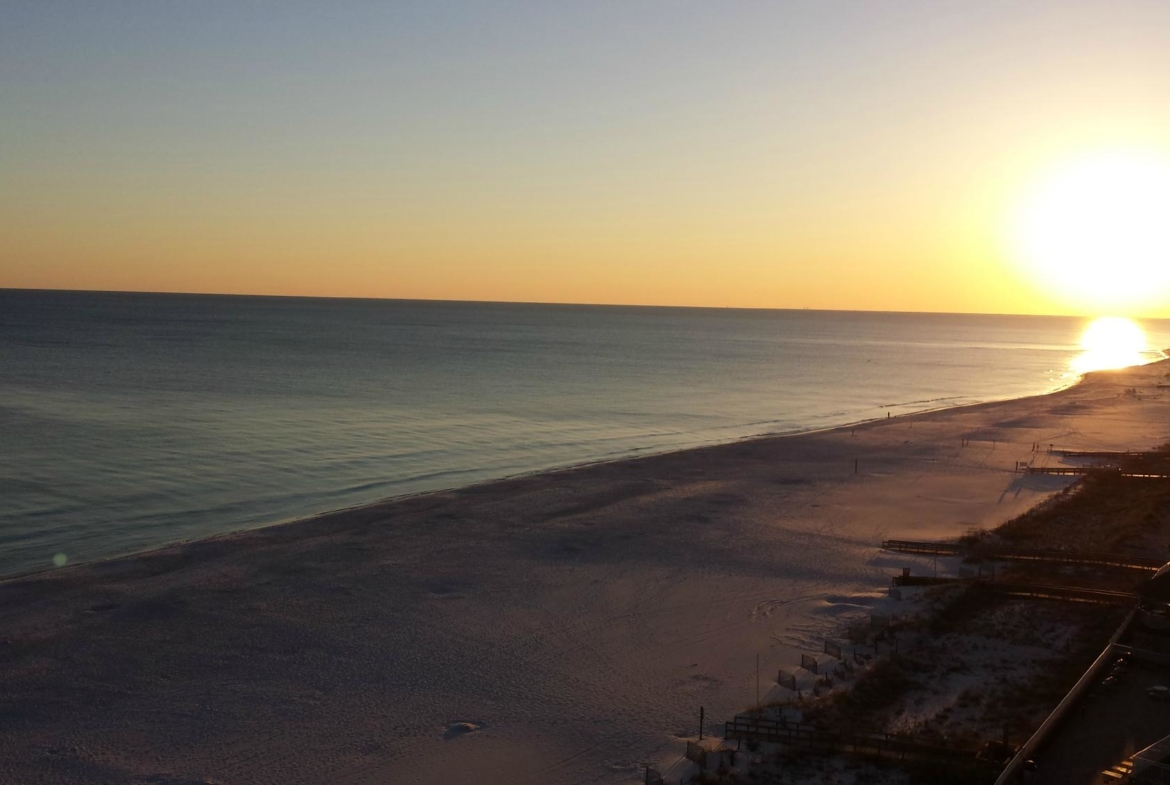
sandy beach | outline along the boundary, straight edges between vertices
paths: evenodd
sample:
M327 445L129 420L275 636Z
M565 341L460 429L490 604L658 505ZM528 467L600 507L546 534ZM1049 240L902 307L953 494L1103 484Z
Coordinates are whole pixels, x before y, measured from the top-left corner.
M1059 458L1031 452L1034 444L1087 449L1148 449L1170 440L1170 394L1166 363L1090 375L1080 385L1049 395L896 418L819 433L765 438L535 475L389 502L0 583L0 781L27 783L629 783L647 763L669 771L705 706L709 728L755 701L758 654L766 693L777 668L791 666L883 596L890 574L905 566L931 570L930 562L879 551L882 538L936 539L1002 523L1067 485L1069 478L1016 474L1020 460L1057 465Z

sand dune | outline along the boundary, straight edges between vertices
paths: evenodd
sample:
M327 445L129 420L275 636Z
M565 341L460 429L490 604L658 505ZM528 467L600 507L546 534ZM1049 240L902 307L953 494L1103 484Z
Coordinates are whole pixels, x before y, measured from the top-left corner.
M753 702L757 653L766 677L865 611L908 558L879 552L882 537L942 538L1001 523L1065 486L1067 479L1012 473L1034 442L1081 448L1148 448L1170 439L1170 391L1153 389L1168 369L1162 364L1093 376L1079 386L1053 395L911 416L816 434L769 438L567 470L404 499L0 584L0 781L60 783L145 782L600 783L633 781L646 762L669 769L704 704L712 724ZM1141 397L1121 395L1131 385L1146 389Z

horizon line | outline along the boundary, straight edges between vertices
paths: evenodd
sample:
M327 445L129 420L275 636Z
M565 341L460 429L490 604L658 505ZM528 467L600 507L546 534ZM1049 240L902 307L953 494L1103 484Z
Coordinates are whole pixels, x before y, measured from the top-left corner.
M22 287L0 286L0 291L25 292L63 292L70 293L218 297L261 298L314 300L338 300L499 305L568 306L607 308L683 309L696 310L751 311L808 311L822 313L872 313L876 314L1006 316L1091 319L1120 314L1022 313L1014 312L900 310L844 308L783 307L777 306L688 305L651 303L586 302L529 300L483 300L452 298L424 298L346 295L318 295L197 291L100 289L56 287ZM1170 317L1144 316L1125 316L1129 318L1156 321L1170 321Z

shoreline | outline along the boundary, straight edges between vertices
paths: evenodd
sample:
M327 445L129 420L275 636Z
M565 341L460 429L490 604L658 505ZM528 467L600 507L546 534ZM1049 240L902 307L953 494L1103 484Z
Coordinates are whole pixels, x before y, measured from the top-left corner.
M1078 386L1090 375L1101 371L1080 373L1069 383L1040 393L922 409L886 418L877 417L852 421L837 425L790 431L765 432L655 452L635 453L557 465L490 478L467 484L404 493L353 505L293 516L197 538L176 540L139 550L130 551L96 559L71 563L61 567L48 567L0 576L0 584L52 573L137 557L173 547L238 535L253 531L292 525L321 517L354 512L422 496L455 492L523 478L571 471L594 466L633 461L760 440L781 439L846 430L897 419L901 420L929 414L1055 395ZM1170 357L1165 357L1132 368L1139 368L1170 361ZM908 404L878 404L879 408L887 409Z
M1004 522L1067 486L1068 478L1020 474L1013 469L1037 441L1069 447L1147 447L1170 439L1170 394L1152 388L1168 367L1155 364L1094 375L1055 393L934 410L809 433L775 435L574 467L394 499L0 582L0 715L10 719L0 742L0 780L74 783L182 781L388 782L631 783L649 764L666 771L695 730L699 705L714 724L753 703L756 655L765 673L796 666L801 653L874 607L890 575L906 565L929 570L928 563L878 550L884 538L942 539ZM1150 387L1149 396L1121 395L1134 385Z

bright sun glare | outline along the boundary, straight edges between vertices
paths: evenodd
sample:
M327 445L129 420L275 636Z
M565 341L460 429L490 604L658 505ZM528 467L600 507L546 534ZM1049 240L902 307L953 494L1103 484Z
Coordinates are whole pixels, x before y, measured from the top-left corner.
M1158 304L1170 294L1170 158L1149 152L1126 151L1099 154L1060 167L1024 198L1012 221L1013 254L1032 271L1045 289L1057 291L1073 307L1090 311L1125 310Z
M1103 317L1095 320L1086 328L1081 338L1082 353L1072 361L1073 370L1080 373L1121 368L1141 364L1148 361L1148 347L1146 337L1140 326L1130 319L1117 317Z

